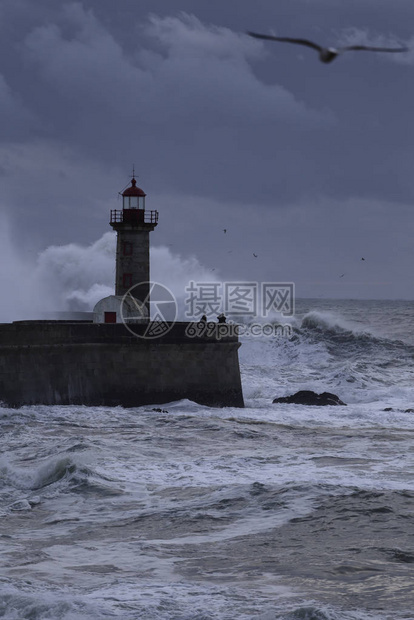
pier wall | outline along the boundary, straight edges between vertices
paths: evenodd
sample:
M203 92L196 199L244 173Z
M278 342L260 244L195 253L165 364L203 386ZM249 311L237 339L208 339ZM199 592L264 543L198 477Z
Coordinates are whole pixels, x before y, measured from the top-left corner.
M52 405L122 406L131 407L152 404L163 404L174 400L187 399L209 406L244 406L238 357L239 342L237 336L210 335L190 338L185 333L188 323L175 323L167 333L155 339L144 339L137 336L138 331L142 335L147 326L143 325L134 326L135 334L130 333L123 324L95 324L90 322L48 321L25 321L0 325L0 401L11 407L39 404Z

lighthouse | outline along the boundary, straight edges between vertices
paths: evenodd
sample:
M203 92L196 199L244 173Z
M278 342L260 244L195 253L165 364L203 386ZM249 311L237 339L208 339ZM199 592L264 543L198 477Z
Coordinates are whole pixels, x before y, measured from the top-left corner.
M158 211L146 211L145 206L146 193L137 186L135 176L132 176L131 185L122 194L122 210L110 210L110 224L117 233L116 262L115 295L123 297L128 292L140 302L146 306L148 317L150 308L149 301L150 266L149 245L149 233L154 230L158 222Z
M145 207L146 193L138 187L134 173L129 187L122 192L122 209L111 210L109 223L117 234L115 292L96 302L92 320L31 320L0 324L0 401L10 408L36 404L135 407L167 403L184 399L214 407L244 407L238 356L238 335L231 325L213 325L214 329L194 334L194 324L165 317L170 304L177 310L173 294L160 284L161 293L150 280L149 236L158 224L158 211L147 211ZM150 291L152 296L153 317L150 312ZM166 291L170 293L171 297L160 294Z
M130 317L150 320L150 275L149 234L158 225L158 210L146 210L145 206L146 194L138 185L133 173L130 186L121 193L122 199L122 209L111 209L110 214L110 224L117 234L116 255L115 296L110 296L98 302L94 309L94 322L117 323Z

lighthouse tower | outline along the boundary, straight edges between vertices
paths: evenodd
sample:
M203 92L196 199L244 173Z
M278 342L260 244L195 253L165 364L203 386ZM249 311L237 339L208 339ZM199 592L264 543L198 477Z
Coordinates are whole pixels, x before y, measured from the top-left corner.
M145 205L146 194L141 188L137 187L135 176L132 176L131 184L122 194L122 210L110 210L110 224L117 233L116 264L115 295L123 297L131 288L131 295L146 307L146 316L150 316L149 289L150 274L149 241L149 233L153 231L158 222L158 212L154 210L146 212Z

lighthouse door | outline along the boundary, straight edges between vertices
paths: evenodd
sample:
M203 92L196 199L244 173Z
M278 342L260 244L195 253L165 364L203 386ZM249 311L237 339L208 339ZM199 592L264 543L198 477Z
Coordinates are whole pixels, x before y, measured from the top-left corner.
M104 316L105 323L116 323L116 312L111 312L105 311Z

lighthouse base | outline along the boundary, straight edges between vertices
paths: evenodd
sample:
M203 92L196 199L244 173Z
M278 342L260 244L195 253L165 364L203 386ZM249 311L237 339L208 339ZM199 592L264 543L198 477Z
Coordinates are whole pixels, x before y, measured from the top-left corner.
M16 407L39 404L50 405L124 406L131 407L152 404L164 404L173 400L188 399L204 405L222 407L227 406L244 407L238 357L238 336L214 332L201 337L188 337L188 323L178 323L168 326L168 331L155 339L144 337L149 325L136 325L134 334L122 324L101 324L78 321L23 321L0 325L0 400L5 406Z

